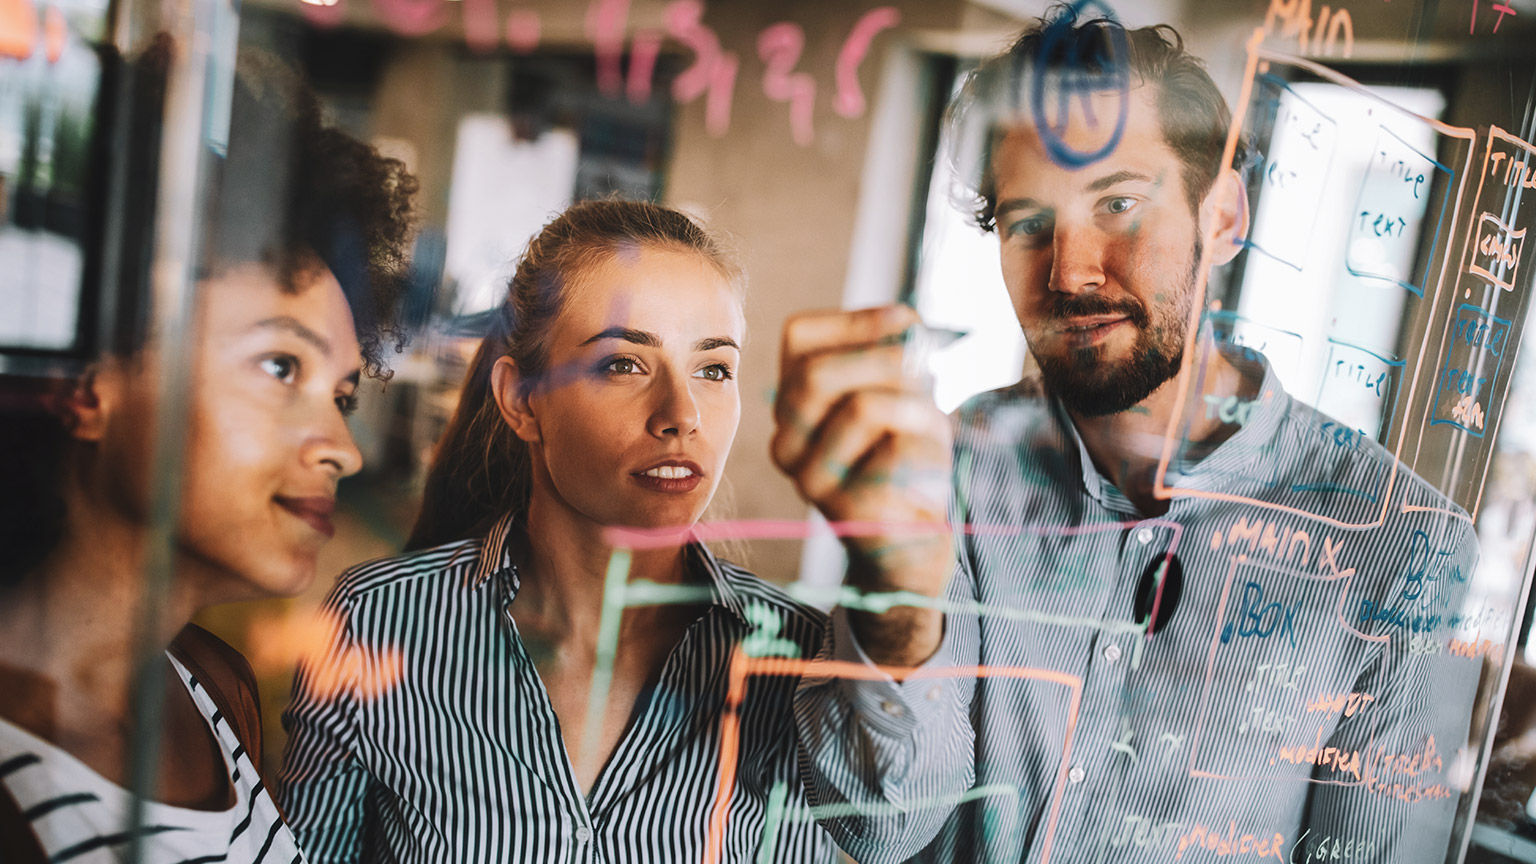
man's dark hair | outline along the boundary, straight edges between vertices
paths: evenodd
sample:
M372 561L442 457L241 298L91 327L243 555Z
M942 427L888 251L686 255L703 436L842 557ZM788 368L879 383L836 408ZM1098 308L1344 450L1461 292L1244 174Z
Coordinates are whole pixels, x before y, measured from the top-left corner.
M1055 86L1068 89L1067 98L1075 98L1088 81L1107 89L1150 84L1158 87L1156 103L1163 136L1182 164L1182 178L1190 205L1197 208L1217 178L1231 120L1229 107L1200 60L1185 50L1182 36L1168 24L1129 30L1113 19L1101 17L1080 23L1076 5L1058 5L1022 33L1007 51L982 62L970 75L949 109L949 125L956 133L980 123L982 151L971 180L969 205L977 225L988 232L995 227L996 188L991 166L994 145L1002 128L1024 115L1036 73L1056 76ZM1232 165L1241 167L1246 161L1246 149L1240 136ZM1114 123L1114 118L1100 118L1100 122Z

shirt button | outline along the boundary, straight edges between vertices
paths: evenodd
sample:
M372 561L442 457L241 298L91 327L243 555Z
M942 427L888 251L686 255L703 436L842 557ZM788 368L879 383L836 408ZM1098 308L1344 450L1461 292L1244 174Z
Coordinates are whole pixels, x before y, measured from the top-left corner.
M1068 773L1069 780L1074 784L1079 784L1083 782L1086 777L1086 772L1079 766L1072 766Z
M1149 544L1155 537L1153 530L1147 527L1141 527L1136 533L1136 538L1138 542L1144 545Z
M939 699L942 694L942 685L935 684L926 692L926 699L929 701L935 701Z
M575 835L578 842L585 843L592 839L592 830L586 826L582 826L577 828Z
M902 717L904 713L903 707L895 702L887 700L881 703L881 707L884 712L893 717Z
M1103 648L1102 655L1107 662L1113 664L1122 656L1122 651L1118 645L1111 643Z

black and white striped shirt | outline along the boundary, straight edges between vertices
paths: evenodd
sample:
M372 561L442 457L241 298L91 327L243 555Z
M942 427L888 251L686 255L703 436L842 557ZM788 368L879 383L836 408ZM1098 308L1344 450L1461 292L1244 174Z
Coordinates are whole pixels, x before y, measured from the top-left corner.
M587 795L583 795L571 767L556 716L508 611L519 587L513 544L522 535L504 518L487 536L361 565L343 574L327 605L340 623L325 660L299 670L295 700L283 717L290 736L280 781L280 799L309 857L314 862L544 862L704 861L721 770L722 716L732 652L761 622L776 621L777 633L763 634L808 657L822 645L826 617L698 546L689 547L691 571L710 587L711 603L670 654L657 685ZM826 833L809 820L785 817L805 810L790 703L799 678L765 676L752 681L740 706L739 751L718 861L754 862L766 848L774 861L831 861L836 850Z
M812 750L819 777L874 811L893 798L949 817L920 860L939 862L1194 862L1234 860L1437 862L1444 860L1461 787L1453 764L1467 757L1469 711L1481 667L1479 633L1508 633L1508 610L1466 608L1465 592L1478 552L1466 515L1384 450L1289 397L1269 371L1243 427L1202 460L1184 463L1169 484L1197 493L1173 498L1166 516L1147 519L1097 471L1060 404L1005 391L976 398L962 410L956 444L960 568L946 625L956 636L948 656L990 670L975 683L969 730L958 724L937 737L975 735L975 785L962 802L905 791L902 782L844 775L832 769L850 751L832 741ZM1147 637L1134 610L1143 575L1174 556L1182 567L1182 594L1165 626ZM801 694L806 716L843 712L853 727L876 729L890 720L878 705L852 703L828 689ZM938 750L912 755L894 747L901 771L951 758Z
M191 673L180 662L166 654L218 740L236 798L228 810L203 811L149 802L144 809L142 826L132 828L133 796L65 751L0 718L0 779L17 803L48 859L56 864L108 864L125 860L134 838L144 836L142 864L300 864L304 859L233 728Z

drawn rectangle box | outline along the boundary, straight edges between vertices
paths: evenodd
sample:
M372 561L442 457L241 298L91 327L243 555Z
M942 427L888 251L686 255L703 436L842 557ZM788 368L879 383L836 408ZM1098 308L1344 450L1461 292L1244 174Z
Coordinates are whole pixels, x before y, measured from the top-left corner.
M1528 189L1535 188L1530 167L1536 160L1536 147L1497 127L1486 128L1477 185L1467 210L1466 233L1454 282L1446 288L1452 304L1434 316L1441 331L1437 368L1422 400L1422 421L1412 464L1459 508L1476 519L1493 454L1491 443L1496 437L1513 370L1502 358L1517 356L1530 299L1529 273L1517 279L1525 236L1536 215ZM1445 512L1468 518L1452 509Z
M1334 154L1337 134L1335 121L1298 94L1280 77L1264 73L1255 80L1254 110L1263 115L1263 121L1271 130L1269 144L1262 163L1257 168L1257 188L1256 213L1269 206L1315 213L1319 209ZM1298 232L1293 224L1259 219L1252 234L1244 240L1244 244L1300 272L1308 254L1313 227Z
M1216 351L1225 350L1242 359L1254 362L1261 356L1270 360L1284 362L1299 357L1303 347L1301 335L1263 324L1228 310L1212 310L1203 316L1200 347L1196 356L1197 380L1206 381L1205 372ZM1194 467L1190 452L1193 448L1186 431L1200 418L1211 419L1220 415L1227 405L1209 401L1197 387L1193 399L1187 400L1176 446L1170 466L1176 473L1186 473ZM1256 482L1267 488L1276 486L1280 462L1271 451L1255 449L1243 460L1231 460L1228 464L1242 466L1221 471L1230 479ZM1228 441L1227 448L1238 446Z
M1438 207L1433 223L1425 215L1425 230L1434 225L1435 234L1423 264L1400 286L1437 309L1456 279L1449 238L1466 207L1467 180L1473 175L1473 148L1478 136L1475 130L1416 115L1337 71L1311 60L1264 48L1261 34L1249 41L1243 95L1236 103L1225 156L1234 156L1239 140L1260 136L1278 119L1280 94L1292 92L1288 80L1326 82L1370 98L1375 104L1430 127L1438 137L1437 152L1453 154L1439 162L1415 150L1424 160L1424 184L1416 183L1420 172L1415 170L1405 188L1433 185L1446 203ZM1199 386L1201 322L1210 304L1208 283L1201 281L1191 314L1185 353L1185 379L1178 392L1183 408L1170 419L1153 489L1160 498L1199 497L1289 513L1344 528L1364 528L1382 525L1393 504L1411 428L1417 435L1426 426L1416 423L1391 424L1392 414L1385 414L1380 444L1394 457L1381 472L1362 470L1347 489L1315 488L1316 501L1309 504L1282 503L1267 494L1191 487L1179 477L1186 460L1186 432L1191 417L1204 408ZM1424 375L1436 356L1433 348L1406 356L1397 377L1400 394L1393 397L1395 406L1407 405L1416 414L1429 399L1430 384ZM1245 239L1244 246L1271 259L1294 266L1294 255L1262 237ZM1444 318L1425 315L1422 334L1405 334L1409 341L1432 339L1430 330L1443 325ZM1392 278L1391 274L1371 272L1362 256L1352 260L1367 277ZM1304 251L1311 242L1311 229L1295 232L1307 236L1308 242L1294 248ZM1255 213L1263 206L1262 177ZM1330 148L1346 142L1328 141ZM1344 270L1352 268L1346 255Z
M1320 434L1335 446L1346 449L1359 449L1366 438L1379 442L1387 440L1393 431L1391 424L1401 393L1405 361L1382 355L1360 346L1330 338L1330 350L1322 381L1313 404L1327 419L1320 417ZM1297 490L1340 492L1378 502L1386 493L1387 470L1380 468L1362 472L1358 482L1347 484L1332 482L1314 487L1296 486Z
M1451 425L1477 438L1483 438L1488 428L1488 418L1496 409L1492 402L1493 394L1500 392L1502 361L1512 330L1512 322L1489 314L1477 306L1463 303L1458 309L1449 344L1437 375L1433 414L1430 425Z
M1492 286L1507 291L1514 291L1526 228L1514 229L1493 213L1483 212L1472 235L1473 245L1469 253L1472 259L1467 272L1482 278Z
M1326 746L1334 738L1366 742L1375 738L1376 712L1367 711L1347 717L1308 709L1317 695L1349 693L1359 669L1387 638L1362 633L1344 616L1341 600L1349 596L1354 570L1310 572L1255 562L1233 553L1223 587L1218 616L1213 625L1200 706L1190 747L1189 775L1214 780L1258 780L1352 786L1363 781L1346 772L1315 772L1293 753ZM1266 687L1263 681L1243 680L1257 663L1287 665L1298 673L1290 687ZM1255 706L1282 717L1279 729L1253 728L1248 719ZM1209 734L1224 727L1230 739L1250 744L1248 748L1205 747ZM1229 546L1237 552L1236 541L1228 537Z
M1384 125L1380 125L1373 157L1362 181L1351 225L1345 260L1347 272L1361 278L1389 281L1422 298L1431 267L1439 247L1444 219L1451 198L1442 195L1439 210L1434 214L1431 246L1420 273L1410 273L1393 260L1406 260L1412 266L1423 225L1426 220L1431 191L1439 177L1447 184L1455 178L1455 172L1432 157L1420 152Z

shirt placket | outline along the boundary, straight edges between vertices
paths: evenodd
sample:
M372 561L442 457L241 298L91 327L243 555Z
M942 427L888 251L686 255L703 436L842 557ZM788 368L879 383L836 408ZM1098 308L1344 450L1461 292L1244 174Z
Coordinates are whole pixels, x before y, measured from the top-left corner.
M565 753L544 754L546 783L555 789L565 806L559 820L558 852L555 860L575 864L589 864L603 860L597 853L595 821L570 767ZM502 575L500 582L502 623L509 636L509 649L513 651L519 679L518 686L530 703L540 705L529 721L549 726L539 740L559 740L559 736L551 734L558 726L531 659L522 643L511 612L511 603L515 596L516 572L515 567Z
M1134 620L1134 596L1149 563L1167 554L1170 526L1145 520L1121 530L1113 563L1115 584L1104 612L1104 623L1091 638L1083 665L1083 693L1076 738L1067 770L1058 845L1065 841L1083 853L1084 860L1094 860L1098 855L1087 853L1100 845L1105 826L1112 821L1107 803L1119 799L1123 784L1135 778L1141 757L1136 731L1124 709L1127 684L1146 646L1145 635L1118 626Z
M571 854L568 859L573 864L591 864L605 860L599 852L596 840L596 832L589 814L584 807L576 813L577 819L568 825L566 833L571 847Z

